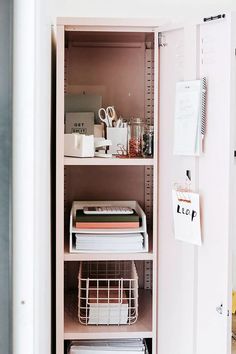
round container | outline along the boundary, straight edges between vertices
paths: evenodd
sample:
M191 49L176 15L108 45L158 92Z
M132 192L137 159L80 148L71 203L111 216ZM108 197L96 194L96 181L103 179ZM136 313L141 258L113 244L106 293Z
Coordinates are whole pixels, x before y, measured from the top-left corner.
M142 119L140 118L134 118L130 121L129 126L129 146L128 144L129 150L129 157L134 158L138 157L142 157L142 141L144 129L144 125Z
M151 125L145 125L144 128L142 140L142 156L145 157L153 157L154 145L154 127Z

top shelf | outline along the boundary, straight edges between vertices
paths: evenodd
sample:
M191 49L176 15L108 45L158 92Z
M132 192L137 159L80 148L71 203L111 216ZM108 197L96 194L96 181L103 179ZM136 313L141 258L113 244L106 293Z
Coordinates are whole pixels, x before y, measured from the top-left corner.
M154 164L155 159L151 158L115 158L117 157L111 158L84 158L68 157L64 157L64 165L93 165L122 166L153 166Z

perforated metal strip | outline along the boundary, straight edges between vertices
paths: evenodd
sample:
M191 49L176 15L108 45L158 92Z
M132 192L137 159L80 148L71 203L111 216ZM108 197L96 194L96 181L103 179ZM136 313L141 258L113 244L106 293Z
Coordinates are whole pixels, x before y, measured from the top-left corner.
M145 54L145 119L146 123L152 125L154 120L154 49L146 49ZM146 166L145 169L145 210L148 224L150 225L152 220L153 193L153 168L150 166Z
M68 220L69 214L68 195L68 187L67 189L68 181L68 168L66 167L64 167L64 210L65 220ZM64 61L64 94L68 93L68 55L69 53L68 48L65 48ZM67 227L67 223L65 223L65 228Z
M153 170L152 166L145 166L145 211L148 225L151 225L152 223L153 211Z
M64 92L65 94L68 93L68 55L69 51L68 48L65 48L64 57Z
M147 289L152 289L152 261L145 261L144 266L144 288Z
M69 182L68 184L69 178L69 168L65 166L64 169L64 215L65 223L64 228L65 226L65 231L67 231L69 227L69 213L70 209L68 193L69 193L68 188Z
M64 222L65 233L66 235L66 230L68 230L69 224L68 219L69 221L69 207L68 194L68 190L67 185L68 187L68 167L64 166L64 216L65 224ZM69 52L67 48L65 48L64 55L64 94L68 93L68 54ZM69 276L68 269L68 262L64 262L64 286L67 290L68 288L68 280Z
M154 117L154 49L146 49L145 54L145 115L145 120L148 125L153 125ZM145 211L148 225L152 225L153 211L153 167L149 166L145 166ZM144 261L144 285L145 289L152 289L152 261ZM149 233L153 231L149 229Z
M145 169L145 211L148 225L152 225L153 213L153 168L150 166L146 166ZM147 289L152 289L152 262L150 261L145 261L144 264L144 288ZM150 226L148 229L148 233L150 234L152 233L152 229Z
M154 112L154 50L152 49L146 49L145 54L145 120L147 124L153 124Z

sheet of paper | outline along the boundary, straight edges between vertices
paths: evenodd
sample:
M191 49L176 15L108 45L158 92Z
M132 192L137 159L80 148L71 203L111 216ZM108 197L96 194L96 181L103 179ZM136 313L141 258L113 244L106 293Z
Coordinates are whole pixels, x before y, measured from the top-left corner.
M200 211L200 201L199 194L190 192L179 192L173 189L172 194L173 206L174 228L175 239L190 243L197 245L201 245L201 234Z
M201 80L195 80L193 81L188 81L178 82L176 86L175 119L174 146L174 154L177 155L195 156L200 154L200 138L201 116L201 86L202 88Z
M122 340L118 340L112 339L114 340L96 340L84 341L72 342L70 349L69 354L104 354L104 353L108 354L112 353L127 354L127 353L132 354L140 354L146 352L145 346L142 340L137 339L131 340L126 339Z
M137 251L141 251L143 248L143 243L144 241L142 233L132 234L110 234L112 235L107 234L103 235L97 234L80 234L78 233L74 235L76 239L75 244L76 250L84 250L99 251L97 250L121 251L130 250L134 252Z

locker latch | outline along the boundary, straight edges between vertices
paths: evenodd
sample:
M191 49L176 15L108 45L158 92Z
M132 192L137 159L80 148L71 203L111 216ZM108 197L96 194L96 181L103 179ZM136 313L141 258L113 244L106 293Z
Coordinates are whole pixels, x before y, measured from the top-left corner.
M224 14L219 14L219 15L208 17L203 19L204 22L207 22L216 20L221 19L223 19L227 16Z
M223 313L223 304L221 304L221 305L216 307L216 311L220 314L222 315Z

